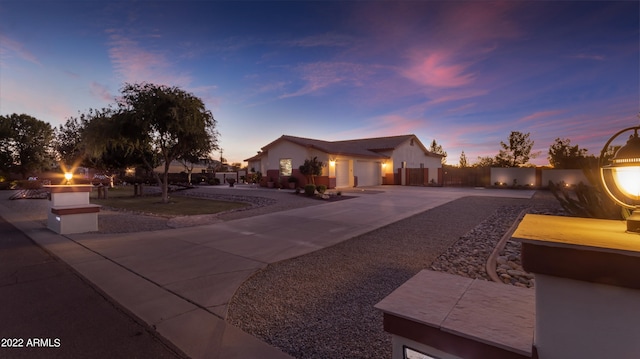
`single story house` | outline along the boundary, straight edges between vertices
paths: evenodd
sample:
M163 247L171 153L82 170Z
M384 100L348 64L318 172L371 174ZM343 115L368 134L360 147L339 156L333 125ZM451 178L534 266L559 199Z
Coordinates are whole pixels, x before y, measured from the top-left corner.
M306 159L316 158L324 164L322 175L315 178L316 184L323 184L330 188L344 188L360 186L372 186L384 184L423 185L442 183L441 155L430 152L414 134L338 141L328 141L284 135L261 148L257 155L245 160L250 171L260 172L266 179L283 182L292 176L297 177L301 186L306 183L306 177L300 173L299 168Z
M188 173L190 168L193 173L213 173L213 165L204 161L200 161L197 163L191 163L187 162L188 167L180 161L176 160L170 162L168 173L175 173L173 174L182 173ZM154 172L163 173L165 164L162 164L155 168L154 167Z

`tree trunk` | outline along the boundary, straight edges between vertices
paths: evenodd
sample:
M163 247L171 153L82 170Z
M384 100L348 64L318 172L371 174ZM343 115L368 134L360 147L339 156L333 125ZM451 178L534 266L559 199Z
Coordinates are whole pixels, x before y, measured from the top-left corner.
M169 202L168 193L168 174L170 162L165 161L164 171L163 176L163 178L161 182L162 192L162 203L166 203L165 204Z

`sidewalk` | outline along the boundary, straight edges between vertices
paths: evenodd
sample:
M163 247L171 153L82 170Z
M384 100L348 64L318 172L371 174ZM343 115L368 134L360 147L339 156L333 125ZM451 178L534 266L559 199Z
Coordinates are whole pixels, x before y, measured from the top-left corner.
M271 263L313 252L464 196L485 196L530 198L535 191L490 190L461 188L422 188L386 186L375 189L385 192L374 194L355 194L357 198L203 226L151 232L103 235L99 234L57 235L43 227L42 223L24 220L24 216L11 210L6 202L0 203L0 215L15 225L46 249L60 258L112 298L155 329L189 356L195 358L285 358L289 356L224 322L227 305L238 287L253 273Z
M132 318L81 278L64 263L51 256L8 222L0 218L0 296L2 303L0 310L2 321L0 328L0 337L4 339L15 338L14 347L7 347L5 342L0 349L0 358L131 358L135 357L172 358L183 358L182 354L169 343L165 343L148 327Z

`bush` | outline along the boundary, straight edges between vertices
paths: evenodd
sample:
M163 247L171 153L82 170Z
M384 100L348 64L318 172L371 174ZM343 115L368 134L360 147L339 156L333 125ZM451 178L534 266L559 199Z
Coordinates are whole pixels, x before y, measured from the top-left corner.
M307 196L312 196L315 194L316 186L313 184L308 184L304 187L304 191Z
M604 194L604 190L594 186L586 185L582 182L575 186L570 188L563 183L554 184L551 180L548 184L551 192L560 203L564 210L573 216L588 218L611 219L619 220L628 217L631 213L628 209L620 207Z
M324 194L326 192L327 186L325 185L319 185L317 186L317 190L320 194Z

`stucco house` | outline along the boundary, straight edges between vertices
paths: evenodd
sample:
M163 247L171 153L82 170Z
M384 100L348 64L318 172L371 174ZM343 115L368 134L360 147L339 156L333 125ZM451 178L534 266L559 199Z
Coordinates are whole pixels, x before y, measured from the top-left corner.
M342 188L388 184L417 185L440 184L442 178L441 155L430 152L414 134L338 141L328 141L284 135L261 148L258 154L246 160L249 170L262 173L263 178L283 182L291 176L298 177L302 186L307 180L299 171L299 167L307 160L315 157L324 164L322 176L315 178L316 184L323 184L330 188Z

